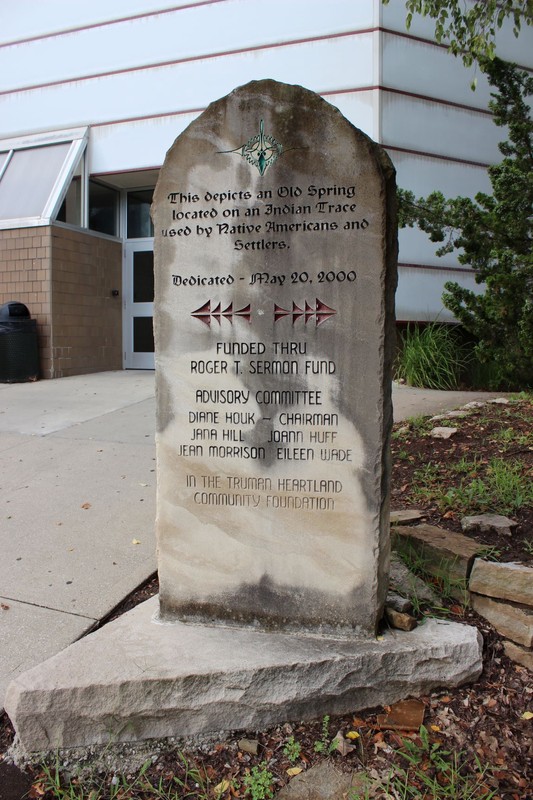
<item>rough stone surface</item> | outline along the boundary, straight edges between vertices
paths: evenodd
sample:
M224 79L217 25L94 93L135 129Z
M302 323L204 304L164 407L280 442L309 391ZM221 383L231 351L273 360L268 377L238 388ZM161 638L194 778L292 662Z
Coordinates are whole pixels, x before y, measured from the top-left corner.
M495 514L482 514L478 515L468 516L461 519L461 527L464 532L476 531L485 532L493 532L505 535L511 536L514 528L516 528L518 523L504 516Z
M459 590L465 588L475 556L482 550L482 545L458 533L448 531L425 523L416 527L396 526L393 532L396 549L411 549L424 560L424 568L432 574L445 579L450 582L452 591L455 585Z
M396 283L395 172L385 151L349 123L336 108L305 88L265 80L249 83L214 103L180 135L169 151L154 194L155 313L158 479L157 523L161 610L165 618L193 622L214 620L281 630L375 633L383 609L388 561L388 443L392 418L391 375L394 341L394 294Z
M426 516L424 512L414 509L407 509L403 510L391 510L390 515L390 519L391 525L401 524L404 523L418 521L422 519Z
M468 412L464 410L459 409L457 410L452 410L442 414L436 415L430 418L431 422L441 421L441 420L457 418L459 419L464 418L468 416Z
M439 599L437 595L427 583L417 576L412 573L400 558L398 554L393 552L391 555L390 574L389 581L391 589L404 597L409 598L415 597L419 600L430 603L438 603Z
M219 626L197 626L180 623L158 624L152 620L158 606L155 597L12 681L6 696L6 709L16 729L22 748L29 752L52 751L59 747L74 747L97 743L135 741L166 736L180 737L233 729L256 729L283 721L317 717L391 703L413 695L417 696L439 686L455 686L476 678L481 670L481 638L476 628L432 619L410 633L385 634L382 639L345 639L263 632Z
M294 778L275 795L278 800L343 800L352 795L355 790L361 783L361 777L355 773L342 773L329 762L322 762L307 770Z
M477 558L474 562L469 583L470 590L478 594L501 599L506 599L516 603L533 607L533 568L517 563L496 563Z
M471 593L471 604L474 610L486 619L503 635L517 643L530 648L533 647L533 609L526 606L517 606L507 602L503 602L479 595Z
M448 427L435 427L431 430L430 434L433 438L442 439L446 440L452 437L457 432L458 428Z
M410 631L417 627L417 620L410 614L398 611L393 608L386 606L385 609L385 618L391 627L399 630Z
M386 599L386 607L389 607L399 612L404 613L411 613L413 609L412 603L410 599L402 596L394 592L388 591Z
M503 641L505 653L508 657L515 662L525 667L533 672L533 651L531 648L527 649L509 641Z

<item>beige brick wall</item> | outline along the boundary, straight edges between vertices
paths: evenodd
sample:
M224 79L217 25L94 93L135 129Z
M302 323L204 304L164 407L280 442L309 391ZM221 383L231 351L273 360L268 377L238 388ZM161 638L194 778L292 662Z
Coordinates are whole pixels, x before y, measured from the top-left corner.
M38 327L41 373L42 377L49 377L52 364L51 341L51 285L50 272L52 239L50 227L35 227L0 231L0 305L9 301L19 301L27 305L32 317L37 320Z
M54 226L52 230L52 278L51 282L52 332L52 363L53 377L122 369L122 244L91 233ZM119 289L119 297L112 297L113 289Z
M13 300L25 303L38 324L41 378L53 378L122 368L122 243L87 232L69 229L58 226L52 226L0 231L0 304ZM119 289L119 297L112 297L112 289Z

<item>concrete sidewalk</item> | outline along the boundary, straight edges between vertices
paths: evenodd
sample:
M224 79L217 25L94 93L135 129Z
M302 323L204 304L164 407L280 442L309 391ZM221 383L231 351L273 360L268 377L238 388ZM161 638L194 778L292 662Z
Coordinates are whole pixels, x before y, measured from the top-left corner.
M56 653L91 629L156 569L154 525L155 516L154 373L147 371L123 371L20 384L0 384L0 433L2 505L0 537L0 707L8 684L13 677ZM394 387L395 420L454 408L473 399L490 396L482 393L440 392Z
M156 569L154 526L155 513L154 372L124 371L21 384L0 384L0 434L2 506L0 536L0 707L8 684L15 675L53 655L84 634Z

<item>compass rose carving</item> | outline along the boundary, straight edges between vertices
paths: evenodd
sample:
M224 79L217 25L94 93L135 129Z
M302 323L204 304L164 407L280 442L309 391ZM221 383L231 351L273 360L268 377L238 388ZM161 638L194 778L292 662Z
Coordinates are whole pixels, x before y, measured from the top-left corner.
M262 118L260 124L259 133L253 136L245 143L234 150L228 151L220 151L223 153L238 153L247 161L252 165L257 168L262 177L268 169L284 151L282 144L269 134L265 134L264 129L264 122Z

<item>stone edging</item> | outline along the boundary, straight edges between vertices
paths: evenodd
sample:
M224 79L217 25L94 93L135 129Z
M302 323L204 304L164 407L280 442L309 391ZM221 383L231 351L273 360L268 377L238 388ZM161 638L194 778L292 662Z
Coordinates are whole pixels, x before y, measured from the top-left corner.
M502 563L489 561L482 557L484 547L468 537L426 524L416 526L394 525L391 532L394 548L422 567L424 571L443 580L449 593L464 603L470 604L473 609L487 620L508 641L504 642L506 654L515 661L533 671L533 567L517 563Z

